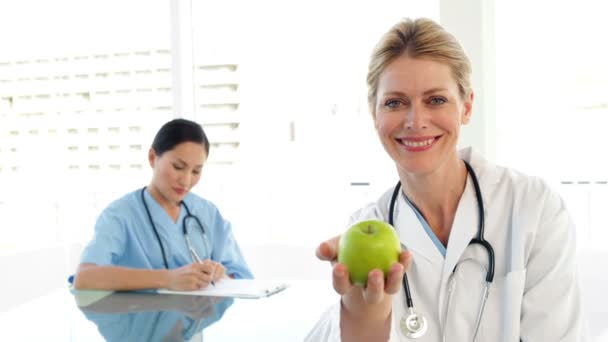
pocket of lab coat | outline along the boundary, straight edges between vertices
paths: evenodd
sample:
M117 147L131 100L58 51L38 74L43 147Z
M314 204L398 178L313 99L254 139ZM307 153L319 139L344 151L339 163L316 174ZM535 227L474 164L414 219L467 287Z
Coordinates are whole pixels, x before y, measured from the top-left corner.
M520 322L521 308L525 284L526 270L508 272L505 276L495 278L491 286L479 330L477 341L515 342L520 341Z

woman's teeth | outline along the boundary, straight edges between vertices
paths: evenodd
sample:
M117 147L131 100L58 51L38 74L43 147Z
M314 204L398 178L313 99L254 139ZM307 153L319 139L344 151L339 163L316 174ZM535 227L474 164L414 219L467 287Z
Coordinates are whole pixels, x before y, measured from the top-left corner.
M405 146L412 147L423 147L432 144L435 139L433 138L429 138L431 139L420 141L414 141L402 140L402 142Z

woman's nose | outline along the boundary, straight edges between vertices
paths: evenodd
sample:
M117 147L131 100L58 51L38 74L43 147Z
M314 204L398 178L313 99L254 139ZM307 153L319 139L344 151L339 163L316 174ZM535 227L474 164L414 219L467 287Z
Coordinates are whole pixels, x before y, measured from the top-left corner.
M189 172L184 172L182 173L181 173L179 178L178 180L181 186L190 186L191 176Z
M418 106L411 106L409 110L408 110L406 114L406 118L405 122L406 128L415 130L425 128L427 125L426 120L427 113L423 109Z

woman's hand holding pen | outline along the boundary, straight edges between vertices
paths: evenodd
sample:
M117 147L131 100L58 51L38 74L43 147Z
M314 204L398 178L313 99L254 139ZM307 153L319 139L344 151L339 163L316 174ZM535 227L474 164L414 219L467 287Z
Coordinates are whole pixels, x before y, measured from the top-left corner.
M217 262L210 259L205 259L207 260L201 261L201 262L208 265L208 268L211 272L211 284L213 284L219 280L221 280L225 275L225 268L222 264Z
M197 262L174 269L168 270L168 275L167 288L174 290L196 290L207 287L214 280L219 279L216 275L217 270L224 274L224 267L220 264L211 260L205 260L202 262Z
M216 264L215 266L215 270L213 274L213 281L216 282L220 280L225 277L225 267L220 263L219 263L209 260L211 262Z
M337 262L337 254L340 235L323 242L316 249L316 254L319 259L331 262L333 269L332 279L334 289L342 296L341 307L342 322L353 326L358 329L342 329L342 332L353 332L369 328L377 331L382 325L386 325L390 316L392 305L391 299L393 294L401 290L403 273L410 269L412 258L411 253L407 251L402 251L399 263L393 264L385 280L383 272L377 268L369 273L367 286L363 288L354 285L350 280L348 270L345 265ZM352 340L346 336L343 336L344 340Z

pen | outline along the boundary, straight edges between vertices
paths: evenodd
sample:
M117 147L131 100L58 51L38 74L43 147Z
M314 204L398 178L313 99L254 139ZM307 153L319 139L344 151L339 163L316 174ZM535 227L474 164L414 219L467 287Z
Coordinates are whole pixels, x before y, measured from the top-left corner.
M192 255L196 262L200 263L204 263L203 262L196 252L190 247L189 249ZM211 283L214 287L215 285L215 284L213 280L211 280ZM213 278L213 273L212 276L211 274L212 278Z

